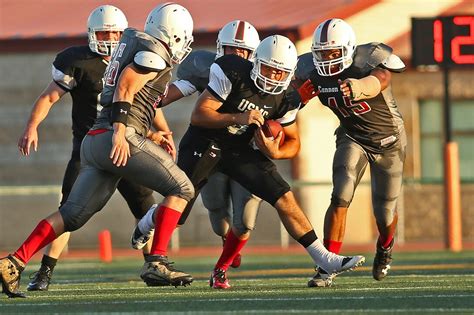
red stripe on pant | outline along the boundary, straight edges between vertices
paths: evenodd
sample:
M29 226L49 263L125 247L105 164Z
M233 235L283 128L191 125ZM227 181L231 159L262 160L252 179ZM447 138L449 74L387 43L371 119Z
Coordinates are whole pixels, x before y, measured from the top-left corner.
M89 130L87 134L90 135L95 135L107 132L108 131L110 130L106 129L96 129L94 130Z

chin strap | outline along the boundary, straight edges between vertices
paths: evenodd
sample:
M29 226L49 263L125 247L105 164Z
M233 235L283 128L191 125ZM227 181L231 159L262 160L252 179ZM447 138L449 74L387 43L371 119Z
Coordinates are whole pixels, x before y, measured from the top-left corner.
M378 95L381 91L381 85L379 79L372 75L359 79L347 79L347 81L351 90L351 99L357 101L363 99L369 99L374 97Z

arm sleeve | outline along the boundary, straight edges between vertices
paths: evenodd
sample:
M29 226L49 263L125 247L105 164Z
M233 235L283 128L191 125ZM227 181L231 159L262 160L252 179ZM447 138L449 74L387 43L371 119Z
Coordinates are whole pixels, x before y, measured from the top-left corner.
M216 97L219 101L224 102L229 95L232 89L232 84L231 82L222 69L217 63L213 63L210 69L209 80L208 87L207 85L207 90Z

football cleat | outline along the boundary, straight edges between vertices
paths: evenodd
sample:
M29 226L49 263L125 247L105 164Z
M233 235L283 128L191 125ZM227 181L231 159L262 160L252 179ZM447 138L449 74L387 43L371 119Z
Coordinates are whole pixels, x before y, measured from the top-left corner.
M333 261L328 270L324 269L323 267L319 266L319 269L323 270L328 274L334 277L344 272L352 270L361 265L365 262L365 257L363 256L352 256L344 257L333 254L335 256L342 258L342 260L339 260L335 261L336 265L335 266Z
M320 268L316 268L316 273L308 282L308 287L328 287L332 286L335 275L329 275L327 272Z
M173 262L169 262L167 256L157 255L147 257L140 276L145 283L149 286L186 286L192 283L193 279L191 275L179 270L175 269L173 265Z
M153 236L154 230L153 228L149 231L145 233L141 232L138 226L139 225L137 225L134 230L131 237L131 244L134 249L142 249Z
M24 264L12 255L10 255L1 259L0 260L0 276L2 284L2 288L3 292L10 298L25 298L24 293L20 292L19 289L21 274L24 269Z
M221 269L214 269L211 275L209 283L211 288L218 289L230 289L231 287L228 280L226 276L226 271Z
M379 281L384 279L387 275L391 267L390 264L393 261L391 256L394 243L394 239L393 238L388 248L383 248L381 244L377 240L376 250L376 254L374 258L373 266L372 270L373 278Z
M32 281L28 284L27 289L29 291L47 291L50 283L51 282L52 272L51 268L49 266L42 264L39 270L31 275L30 278Z
M239 268L241 264L241 259L242 257L240 253L238 253L234 258L230 266L233 268Z

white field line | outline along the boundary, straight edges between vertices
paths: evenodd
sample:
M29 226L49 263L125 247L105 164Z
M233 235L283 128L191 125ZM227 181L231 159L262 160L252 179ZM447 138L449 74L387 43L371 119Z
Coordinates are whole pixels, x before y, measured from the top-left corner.
M439 313L448 313L452 312L457 314L461 313L472 314L473 309L465 308L416 308L394 309L339 309L335 309L325 310L318 309L318 310L297 309L287 310L249 310L227 311L173 311L158 312L161 314L236 314L298 314L306 313L305 314L325 313L329 314L360 313L390 313L388 314L399 313L407 314L416 313L424 313L428 314ZM11 305L24 306L57 306L57 304L51 304L45 303L41 305L37 304L13 304ZM136 312L121 311L115 314L138 314ZM96 305L93 303L84 303L84 305ZM101 312L96 313L86 312L89 314L100 314ZM113 303L116 304L126 304L124 303Z
M286 302L297 301L318 301L351 300L379 300L382 298L378 296L370 297L372 296L354 297L343 296L339 297L314 297L292 298L228 298L204 298L194 299L186 296L186 302L236 302L261 302L282 301ZM60 301L55 302L27 303L10 303L1 305L2 307L7 306L32 306L61 305L85 305L108 304L140 304L167 303L174 304L183 302L182 300L172 299L142 300L110 301L94 301L90 302L86 301L70 302L64 302L62 296ZM422 299L445 298L473 298L474 294L464 294L460 295L452 294L432 294L428 295L401 296L391 295L389 299ZM96 294L92 295L80 295L80 298L94 298L98 296ZM123 294L108 294L108 297L113 297L114 295L123 299ZM129 297L136 295L143 296L142 294L130 294ZM53 298L55 297L49 296L47 298Z
M55 194L59 194L61 191L61 186L57 185L46 185L42 186L0 186L0 196L23 196L38 195Z

